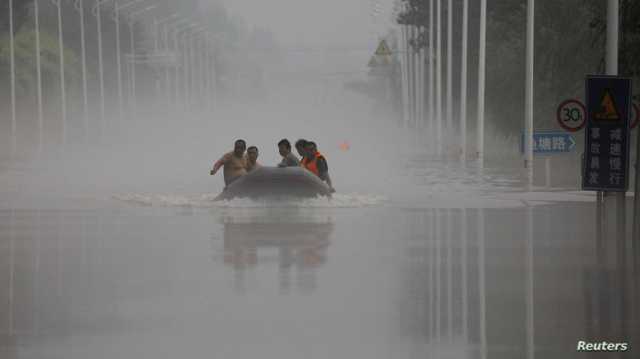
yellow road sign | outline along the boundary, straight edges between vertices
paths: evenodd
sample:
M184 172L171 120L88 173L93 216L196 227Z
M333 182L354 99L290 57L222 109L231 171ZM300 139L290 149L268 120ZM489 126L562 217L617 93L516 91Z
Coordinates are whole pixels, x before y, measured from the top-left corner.
M605 120L616 121L620 119L620 116L617 109L610 89L605 89L602 98L600 105L600 111L595 113L594 114L594 120Z
M375 55L382 56L390 56L392 53L387 44L385 40L381 40L375 52Z

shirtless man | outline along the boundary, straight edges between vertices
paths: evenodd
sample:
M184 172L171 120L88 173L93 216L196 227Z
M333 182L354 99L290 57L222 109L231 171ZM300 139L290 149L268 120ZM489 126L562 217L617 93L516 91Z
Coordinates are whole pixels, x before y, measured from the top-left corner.
M257 159L259 155L258 148L255 146L252 146L248 147L246 156L247 160L246 167L247 172L250 172L261 167L261 166L257 161Z
M215 175L220 168L224 166L223 171L225 186L227 186L238 178L247 173L247 160L244 155L246 148L246 142L240 138L239 140L235 141L234 150L225 154L214 164L213 168L210 172L210 175Z

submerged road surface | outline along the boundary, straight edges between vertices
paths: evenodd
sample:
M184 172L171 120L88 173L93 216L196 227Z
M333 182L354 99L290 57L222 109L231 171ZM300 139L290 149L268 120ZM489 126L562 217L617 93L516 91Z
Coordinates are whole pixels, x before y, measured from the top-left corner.
M592 196L553 193L524 194L515 189L471 194L474 184L469 184L467 191L439 192L428 196L372 198L338 196L335 201L276 204L238 202L212 206L207 198L132 195L89 200L67 197L55 200L55 193L47 193L47 201L7 194L0 210L0 358L94 359L133 358L276 358L280 359L373 358L631 358L640 356L639 321L634 319L632 286L618 279L612 239L597 250ZM629 343L628 353L584 353L576 351L579 341ZM437 181L425 180L425 186L438 187Z

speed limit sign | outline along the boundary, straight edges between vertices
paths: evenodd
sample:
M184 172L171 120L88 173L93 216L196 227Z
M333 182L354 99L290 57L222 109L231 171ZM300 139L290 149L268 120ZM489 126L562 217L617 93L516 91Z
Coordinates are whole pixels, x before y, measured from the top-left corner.
M557 113L557 121L561 127L570 132L576 132L582 129L586 122L586 110L584 104L578 100L574 99L571 99L564 101L558 106Z

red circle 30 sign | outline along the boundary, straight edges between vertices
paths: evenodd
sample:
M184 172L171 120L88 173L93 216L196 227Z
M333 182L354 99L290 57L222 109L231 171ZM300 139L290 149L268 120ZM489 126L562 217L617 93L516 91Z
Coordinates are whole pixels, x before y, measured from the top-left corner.
M576 132L580 130L585 126L586 120L586 110L584 104L578 100L574 99L570 99L563 102L558 106L557 113L557 121L561 127L570 132Z

